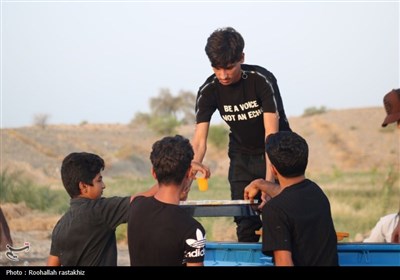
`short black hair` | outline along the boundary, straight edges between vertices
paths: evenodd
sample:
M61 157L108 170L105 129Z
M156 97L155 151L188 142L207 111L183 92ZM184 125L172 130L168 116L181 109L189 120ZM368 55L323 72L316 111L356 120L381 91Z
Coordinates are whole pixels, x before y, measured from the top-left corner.
M61 171L61 175L63 184L66 190L72 199L80 195L79 183L82 182L89 185L93 185L93 179L104 169L105 165L104 160L99 156L95 154L84 152L73 152L66 156L62 162Z
M154 171L157 177L158 182L164 184L169 184L173 183L177 184L181 184L184 178L186 173L190 167L194 156L194 151L188 139L180 135L173 136L167 136L158 141L153 144L150 156Z
M308 162L308 156L309 152L308 145L305 139L296 133L289 131L281 131L276 133L268 135L266 139L266 152L268 156L270 161L281 175L288 178L293 177L304 175Z

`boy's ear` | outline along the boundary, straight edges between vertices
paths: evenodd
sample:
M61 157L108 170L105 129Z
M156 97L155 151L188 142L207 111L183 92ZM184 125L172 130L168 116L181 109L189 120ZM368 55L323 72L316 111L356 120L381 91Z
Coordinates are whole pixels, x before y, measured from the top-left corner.
M272 173L274 176L276 178L278 174L278 172L276 168L273 164L270 164L270 165L272 172Z
M153 166L151 169L151 173L154 179L157 180L157 176L155 172Z
M182 188L180 194L180 201L186 201L191 188L191 180L184 178L182 184L183 182Z
M79 182L79 185L80 193L83 194L87 192L87 185L84 183L83 182Z

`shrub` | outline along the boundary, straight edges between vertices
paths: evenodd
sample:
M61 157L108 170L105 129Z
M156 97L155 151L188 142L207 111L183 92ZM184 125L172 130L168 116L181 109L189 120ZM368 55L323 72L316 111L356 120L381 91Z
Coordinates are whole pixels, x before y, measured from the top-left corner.
M138 125L145 125L158 134L163 135L170 135L176 133L176 128L182 124L175 116L171 115L167 115L163 116L159 115L151 115L146 113L142 113L138 112L140 113L136 113L134 119L130 123L130 127L134 127Z
M117 242L127 242L127 225L126 223L124 224L120 224L116 229L116 238Z
M36 114L34 117L34 125L39 127L40 128L45 129L47 127L49 118L50 116L47 114Z
M161 135L171 135L176 133L176 129L180 124L180 122L173 116L162 117L158 117L154 116L150 121L149 124L150 128L157 133Z
M210 143L211 143L218 148L222 148L227 146L228 144L228 137L229 131L226 126L222 125L211 125L209 131L208 140L209 138Z
M137 113L136 113L133 119L132 119L130 124L132 125L137 124L144 124L148 125L150 122L151 118L150 114L146 113L139 112Z
M302 116L305 117L320 114L326 113L327 112L327 108L324 106L319 107L321 108L314 107L306 108L304 111Z
M44 211L49 211L58 213L62 213L68 208L69 198L68 194L63 190L51 190L47 187L35 185L31 180L25 179L21 171L17 171L10 173L6 169L0 172L0 202L5 203L5 202L14 203L25 202L28 207L32 209L36 209Z

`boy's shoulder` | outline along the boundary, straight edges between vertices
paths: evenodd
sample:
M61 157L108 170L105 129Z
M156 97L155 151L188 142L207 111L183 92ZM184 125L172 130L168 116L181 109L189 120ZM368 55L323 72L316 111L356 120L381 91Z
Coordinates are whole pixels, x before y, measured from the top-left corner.
M209 87L215 85L215 82L217 79L215 74L213 74L208 77L207 78L203 84L199 87L199 91L203 91L204 89Z
M130 203L130 196L114 196L110 197L102 197L97 199L79 198L75 198L71 200L69 211L83 211L89 213L96 213L100 209L104 209L109 208L114 209L114 207L124 207L124 206L128 207Z
M266 77L270 80L275 82L276 80L276 79L273 73L265 68L261 66L257 65L243 64L241 66L242 70L247 71L254 71L259 73Z
M311 191L312 192L316 190L321 190L321 188L314 182L308 179L305 179L297 183L295 183L282 189L282 191L276 196L271 199L271 202L276 201L278 202L282 200L285 200L290 197L291 198L300 198L298 193L307 193Z

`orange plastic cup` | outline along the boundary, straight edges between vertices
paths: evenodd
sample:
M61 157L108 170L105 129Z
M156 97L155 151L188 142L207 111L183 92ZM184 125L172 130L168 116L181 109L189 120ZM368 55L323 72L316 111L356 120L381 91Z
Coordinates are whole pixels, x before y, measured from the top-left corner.
M199 177L201 178L196 178L196 179L198 186L199 190L202 191L207 191L208 189L208 179L203 177Z

